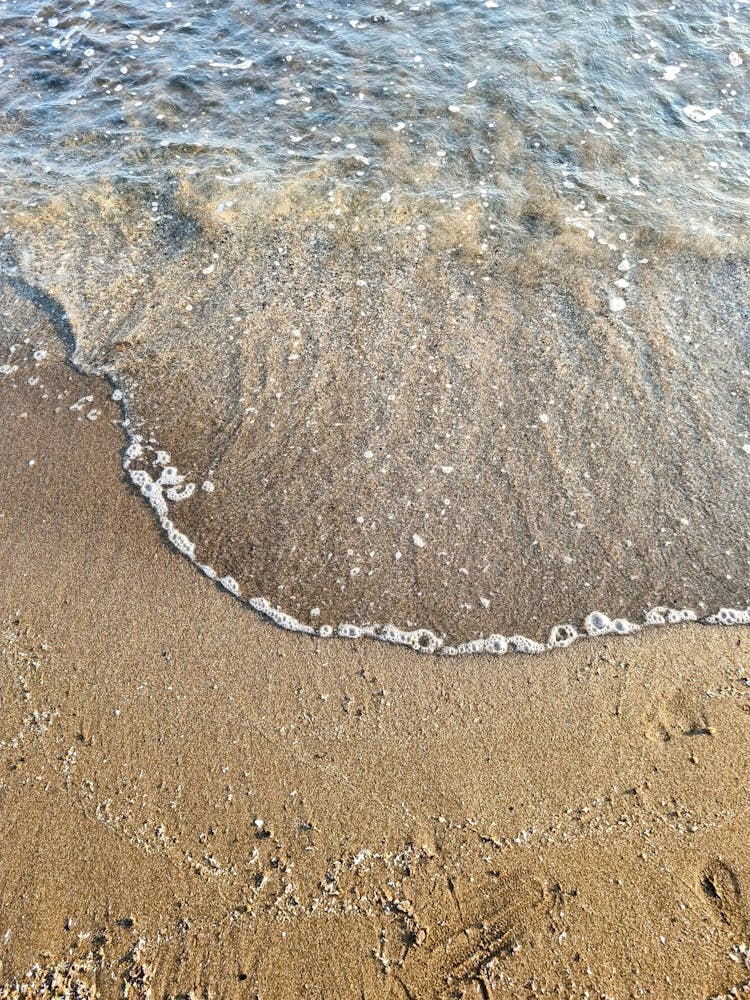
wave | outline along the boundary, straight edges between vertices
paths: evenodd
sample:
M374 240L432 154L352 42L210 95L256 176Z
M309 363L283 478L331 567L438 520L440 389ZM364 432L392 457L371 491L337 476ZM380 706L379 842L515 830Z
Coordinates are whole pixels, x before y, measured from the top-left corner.
M316 636L371 637L436 653L539 651L598 634L624 634L652 625L684 620L747 622L749 452L745 405L750 365L746 332L750 274L745 248L738 240L719 246L638 229L618 243L600 243L564 223L545 197L526 198L500 232L497 225L403 204L396 226L391 216L344 225L299 194L227 215L202 198L172 193L158 219L150 201L103 190L32 213L3 241L16 290L49 315L76 368L109 379L125 415L127 475L152 506L171 543L212 580L281 626Z

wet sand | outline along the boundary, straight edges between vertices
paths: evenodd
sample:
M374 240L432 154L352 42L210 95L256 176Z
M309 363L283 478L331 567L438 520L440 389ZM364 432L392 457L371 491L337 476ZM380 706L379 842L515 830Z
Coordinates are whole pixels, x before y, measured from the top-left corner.
M86 380L50 354L33 386L21 372L3 381L0 408L1 705L0 764L0 997L38 996L56 975L61 995L85 997L353 997L712 997L750 990L749 927L750 635L746 629L687 625L588 641L542 656L438 658L370 642L324 641L283 632L233 601L166 545L142 499L123 480L119 415L98 380Z
M746 609L750 573L747 345L742 335L750 286L747 259L709 241L637 233L604 246L563 224L560 206L535 198L491 223L389 202L387 215L321 207L311 192L287 205L278 191L264 203L237 207L231 225L207 194L186 185L169 203L107 190L65 198L20 220L9 269L19 298L31 297L73 344L79 369L109 376L123 393L137 450L129 467L156 500L154 481L169 467L186 480L159 493L161 508L210 575L227 578L246 601L260 596L307 629L392 626L407 633L427 628L426 642L454 646L488 635L521 636L546 643L554 626L582 623L592 611L635 622L651 607L689 609L700 619L723 608ZM605 290L627 272L628 309L612 312ZM511 235L497 235L501 224L515 227Z

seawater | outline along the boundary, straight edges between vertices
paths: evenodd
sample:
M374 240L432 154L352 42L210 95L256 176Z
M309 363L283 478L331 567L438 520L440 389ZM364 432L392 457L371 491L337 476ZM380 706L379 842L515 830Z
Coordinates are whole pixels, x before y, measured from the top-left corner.
M171 541L209 576L280 624L320 635L369 635L443 651L537 649L593 634L688 618L747 621L750 559L750 335L748 88L750 29L748 3L423 2L415 4L91 2L56 5L0 1L0 218L3 282L16 294L54 314L66 349L79 369L108 378L124 408L127 476L152 505ZM1 340L11 347L23 334L6 315Z

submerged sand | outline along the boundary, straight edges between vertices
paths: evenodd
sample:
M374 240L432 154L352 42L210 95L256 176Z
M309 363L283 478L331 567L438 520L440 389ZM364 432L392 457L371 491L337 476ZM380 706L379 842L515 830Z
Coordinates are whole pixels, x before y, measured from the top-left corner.
M83 371L107 374L120 389L139 444L129 467L149 491L168 466L186 479L159 499L198 561L248 599L262 597L309 628L392 624L402 630L428 629L451 646L494 633L546 642L553 627L598 612L635 621L652 606L691 609L699 619L724 608L746 609L750 574L747 341L743 335L750 283L745 245L658 234L640 226L592 239L586 228L572 227L560 204L538 194L494 213L468 204L462 213L407 200L377 211L354 199L339 206L287 188L239 200L234 209L217 214L216 193L186 183L151 195L100 188L62 198L19 219L7 249L14 297L33 301L41 323L52 317Z
M36 369L37 380L6 378L0 400L0 445L3 457L0 511L2 728L0 734L0 996L68 996L181 998L635 997L704 998L750 991L749 920L750 635L745 629L687 625L585 642L545 655L443 659L369 642L327 641L283 633L216 588L166 545L146 504L123 482L120 415L98 380L85 379L52 355Z

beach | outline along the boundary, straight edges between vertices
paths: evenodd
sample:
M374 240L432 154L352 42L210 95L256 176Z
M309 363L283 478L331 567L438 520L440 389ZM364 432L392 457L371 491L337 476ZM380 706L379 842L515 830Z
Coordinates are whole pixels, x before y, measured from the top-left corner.
M719 1000L750 995L750 233L748 229L750 2L412 0L373 6L346 1L4 0L0 4L0 1000L398 1000L562 998L573 1000Z
M193 997L718 997L748 992L748 794L750 711L750 638L746 629L689 624L656 628L628 637L600 637L539 656L437 657L370 641L327 640L281 631L201 575L165 541L146 503L124 480L121 414L103 380L83 377L52 351L42 362L28 361L2 383L0 435L4 458L0 543L2 574L2 667L0 927L2 996Z

